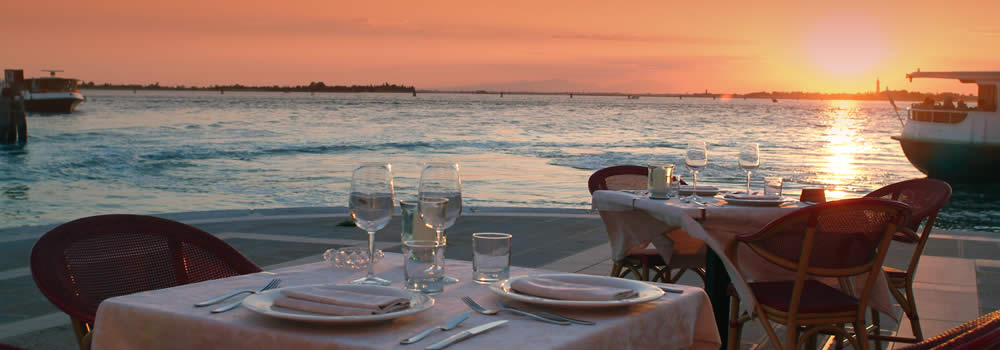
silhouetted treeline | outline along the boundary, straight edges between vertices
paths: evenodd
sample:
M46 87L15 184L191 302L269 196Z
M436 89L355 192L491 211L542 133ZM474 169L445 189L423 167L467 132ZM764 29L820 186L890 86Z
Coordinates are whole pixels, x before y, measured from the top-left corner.
M411 92L415 90L415 86L409 86L385 83L380 85L357 85L345 86L339 85L329 86L321 82L312 82L308 85L284 86L275 85L269 86L250 86L239 84L227 85L193 86L178 85L174 86L162 86L158 83L145 85L137 84L112 84L108 83L98 84L91 81L81 83L79 87L87 89L132 90L176 90L199 91L268 91L291 92Z

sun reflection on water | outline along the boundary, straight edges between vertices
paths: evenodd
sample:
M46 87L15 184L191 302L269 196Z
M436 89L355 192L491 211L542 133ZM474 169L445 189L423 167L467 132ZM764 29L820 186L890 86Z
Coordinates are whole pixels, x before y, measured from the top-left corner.
M828 107L822 118L826 128L822 133L821 138L825 156L822 163L817 164L816 172L819 176L818 180L828 188L828 195L834 199L845 197L847 193L835 190L855 185L863 171L858 163L858 157L866 151L866 147L861 131L865 122L859 116L859 104L855 101L830 101Z

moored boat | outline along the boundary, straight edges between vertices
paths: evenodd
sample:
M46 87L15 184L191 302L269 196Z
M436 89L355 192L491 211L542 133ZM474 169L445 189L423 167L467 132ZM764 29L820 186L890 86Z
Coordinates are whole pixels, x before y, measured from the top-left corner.
M912 105L908 110L907 119L902 134L891 138L898 140L908 161L922 172L930 177L958 183L975 183L1000 182L1000 132L1000 114L997 110L998 90L1000 83L1000 71L986 72L918 72L907 74L907 78L931 78L956 79L963 83L974 83L978 85L978 100L975 106L966 106L962 100L956 107L949 99L938 105L932 100Z
M33 112L56 113L72 113L79 104L86 100L77 87L77 79L70 78L56 77L54 73L61 72L60 70L44 70L50 73L49 77L34 78L25 80L24 89L25 106L27 111Z

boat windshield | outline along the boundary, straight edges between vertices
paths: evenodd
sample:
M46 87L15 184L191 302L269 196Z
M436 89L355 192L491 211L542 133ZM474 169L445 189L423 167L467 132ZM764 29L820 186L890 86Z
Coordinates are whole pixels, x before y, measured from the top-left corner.
M50 78L46 78L42 79L32 79L32 91L38 92L49 91L71 91L76 89L77 81L74 79Z
M997 108L997 86L988 84L978 84L978 91L977 110L995 112Z

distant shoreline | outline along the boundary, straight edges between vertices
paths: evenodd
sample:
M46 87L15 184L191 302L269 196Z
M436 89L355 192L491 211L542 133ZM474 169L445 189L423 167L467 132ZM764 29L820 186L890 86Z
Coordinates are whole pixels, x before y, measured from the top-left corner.
M80 89L93 90L176 91L209 91L232 92L249 91L253 92L308 93L377 93L444 94L513 95L544 95L589 96L637 98L646 97L673 98L752 99L796 100L844 100L867 101L889 101L885 91L878 93L832 93L780 92L757 92L745 94L726 94L704 93L687 94L669 93L649 93L633 94L613 92L542 92L520 91L499 91L477 90L473 91L455 90L423 90L400 85L368 85L336 86L311 89L307 86L285 87L231 86L193 87L178 86L174 87L149 85L81 85ZM976 96L953 93L933 93L910 92L905 90L889 91L895 101L922 101L929 97L938 101L950 96L956 101L961 99L972 102L976 100Z

